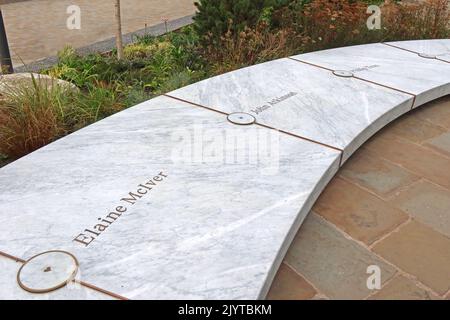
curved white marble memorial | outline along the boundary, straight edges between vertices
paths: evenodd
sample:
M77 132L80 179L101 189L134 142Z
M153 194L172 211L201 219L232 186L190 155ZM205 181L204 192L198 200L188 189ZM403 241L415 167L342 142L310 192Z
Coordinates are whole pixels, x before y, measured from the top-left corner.
M432 40L428 40L424 41L422 40L418 40L398 42L394 42L388 43L388 45L408 51L415 53L420 56L431 59L435 59L447 62L450 62L450 44L448 39L436 39Z
M264 298L281 261L295 234L317 198L341 165L374 133L401 115L429 101L450 94L450 64L445 59L450 53L450 40L429 40L358 46L316 52L270 62L224 74L175 91L119 113L53 143L0 169L0 268L0 298L98 299L119 298L146 299L251 299ZM44 294L36 294L22 290L16 282L17 272L25 261L48 250L64 250L74 255L79 263L76 280L66 287ZM59 262L41 260L33 283L57 283L51 273L66 274Z

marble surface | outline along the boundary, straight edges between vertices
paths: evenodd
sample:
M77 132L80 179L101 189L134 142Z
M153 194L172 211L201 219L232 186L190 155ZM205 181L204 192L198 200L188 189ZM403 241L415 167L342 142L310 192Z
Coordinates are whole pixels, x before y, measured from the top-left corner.
M111 300L112 298L108 295L99 292L85 287L73 282L66 286L53 292L36 294L31 293L24 290L18 285L16 277L20 267L22 266L22 263L11 260L0 255L0 299L3 300L88 300Z
M450 63L450 53L446 53L448 54L441 54L437 56L437 59L442 60L442 61Z
M327 70L289 59L282 59L243 69L216 77L173 91L169 95L227 113L244 112L253 115L258 123L340 149L344 150L343 163L373 134L390 122L411 109L414 96L352 78L337 77Z
M366 80L416 95L415 107L443 96L450 94L450 64L434 59L425 59L412 52L405 51L383 44L371 44L327 50L298 55L292 58L333 70L343 70L351 72L354 76ZM450 48L450 40L447 41Z
M27 291L36 292L47 292L64 286L75 278L78 267L78 264L74 257L68 254L58 251L53 251L37 255L26 262L18 274L18 280Z
M77 279L117 295L132 299L251 299L264 298L281 261L294 236L316 199L343 162L374 133L413 107L413 95L385 87L389 86L418 95L416 106L448 92L449 75L445 61L421 58L413 53L382 44L320 52L295 57L328 68L354 72L357 77L338 77L330 70L291 59L282 59L221 75L175 91L119 113L57 141L0 169L0 251L25 260L47 250L66 250L79 260ZM0 256L0 299L109 299L113 297L84 287L65 287L46 295L33 295L18 287L16 275L21 264ZM420 47L446 58L447 41L440 40ZM237 125L230 122L249 123L242 114L228 115L241 112L249 113L257 122L250 125ZM418 51L416 42L399 44ZM383 82L383 86L369 82Z
M166 97L160 97L120 113L59 140L1 169L0 176L0 251L25 259L43 251L56 249L65 250L75 255L80 264L78 272L80 279L101 288L131 299L254 299L264 297L281 260L298 228L321 191L338 169L340 152L259 126L237 126L228 122L226 116ZM90 229L114 210L116 220L87 246L73 239L89 242L78 234L92 235L84 229ZM10 297L8 289L16 275L11 270L11 275L1 277L0 298ZM136 202L128 193L134 191ZM150 190L138 185L146 185Z
M409 50L418 54L422 54L438 56L444 56L448 58L448 56L450 53L450 39L432 39L428 40L416 40L408 41L388 42L389 45L395 46L402 49Z

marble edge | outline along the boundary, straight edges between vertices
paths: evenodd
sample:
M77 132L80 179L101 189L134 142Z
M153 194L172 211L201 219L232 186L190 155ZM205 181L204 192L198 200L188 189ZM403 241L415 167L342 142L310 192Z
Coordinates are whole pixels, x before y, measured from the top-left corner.
M164 100L166 99L173 100L174 105L175 106L169 109L179 108L185 105L190 105L190 102L177 101L165 95L160 95L150 99L142 102L138 104L125 109L111 115L88 125L77 130L69 134L56 139L50 143L39 148L14 161L8 163L4 166L0 167L0 171L22 162L22 159L29 156L43 152L51 145L63 143L68 139L69 139L73 136L83 135L86 132L93 129L107 121L111 118L119 117L127 113L133 112L138 109L144 108L151 103L156 103L160 100ZM153 110L148 110L150 113L154 110L161 110L158 108L153 108ZM168 110L169 108L164 108Z
M412 110L414 99L412 96L411 98L393 107L388 111L374 121L358 134L345 148L342 155L341 168L351 156L365 144L368 140L382 129L400 117L408 113Z
M282 244L267 275L266 279L261 288L258 299L263 299L265 298L278 269L294 237L317 199L340 168L350 156L364 144L369 138L391 122L415 108L449 94L450 86L450 82L443 86L443 93L436 96L432 95L414 104L413 97L398 105L393 107L381 117L365 128L349 145L350 146L354 141L362 138L351 153L347 154L344 151L342 155L342 163L339 163L341 157L338 157L317 182L313 190L303 205L299 210L296 220L291 227ZM169 96L159 96L110 116L113 117L123 112L131 112L136 108L142 107L147 104L163 97L163 99L174 99ZM82 132L102 121L105 121L109 118L105 118L72 134L76 134ZM189 101L184 102L178 101L179 104L184 104L189 105ZM71 136L71 134L56 141L61 141ZM425 93L432 91L440 90L440 87L432 89ZM422 95L422 94L416 95L416 99ZM220 75L212 78L219 78ZM286 58L276 60L285 60ZM193 109L196 106L192 105ZM249 68L256 66L250 66ZM42 149L38 149L36 152Z
M340 168L340 162L341 156L338 156L332 164L327 169L319 180L301 208L300 207L296 218L285 238L274 259L272 265L260 290L257 300L262 300L266 298L278 270L292 242L304 221L311 211L313 206L319 197Z
M440 98L449 94L450 94L450 76L447 83L421 92L417 94L406 92L397 88L392 87L387 84L380 81L373 81L363 76L352 77L356 79L384 87L388 89L402 93L405 93L413 96L415 100L412 108L414 108ZM317 63L310 62L309 59L302 60L302 57L308 56L315 53L326 52L332 53L333 51L342 49L343 48L384 46L389 50L400 50L415 55L419 55L419 53L393 45L391 44L394 43L411 42L409 41L402 41L398 42L389 42L387 43L381 42L359 45L321 50L313 52L291 56L289 58L296 61L327 70L331 72L340 70L338 69L331 69ZM442 59L437 58L433 60L445 63L450 63ZM428 41L426 40L411 40L414 41ZM433 39L436 40L448 40L446 39ZM448 39L449 43L450 45L450 39Z
M375 46L380 46L386 45L382 42L372 42L374 43L361 44L350 46L331 48L314 51L297 54L292 55L288 57L288 58L296 60L301 60L299 59L301 56L310 55L315 53L332 52L340 49L347 48L368 47ZM300 62L309 63L306 61L302 61ZM323 68L327 69L324 67L323 67ZM310 64L313 65L315 64Z
M415 100L413 104L413 109L417 108L425 104L446 96L450 94L450 76L449 78L449 82L440 86L438 86L423 92L415 96Z
M401 47L402 44L415 43L431 43L448 42L450 46L450 39L440 38L438 39L422 39L410 40L398 41L380 42L383 44L394 47L398 49L407 51L418 54L424 53L418 51ZM445 54L446 53L450 53L450 50L446 50L448 51L434 53L437 55Z

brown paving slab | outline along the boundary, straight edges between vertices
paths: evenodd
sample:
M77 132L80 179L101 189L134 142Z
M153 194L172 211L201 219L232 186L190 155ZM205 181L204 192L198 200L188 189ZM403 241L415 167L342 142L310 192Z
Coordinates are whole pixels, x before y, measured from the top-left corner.
M273 282L270 290L267 296L267 300L302 300L311 299L316 296L317 292L305 279L286 264L282 263L275 278Z
M423 299L450 298L450 246L449 241L450 197L450 158L448 153L450 142L450 95L417 109L376 135L346 163L318 201L314 209L320 213L307 218L284 260L293 267L313 286L321 292L312 299L331 298L344 298L357 299L369 296L373 299ZM400 271L393 280L392 273L382 273L383 287L377 292L369 291L362 282L368 278L360 264L366 264L367 256L380 259L390 267ZM409 216L396 228L395 221L389 221L392 210ZM384 229L385 233L377 233L377 228ZM373 239L378 239L373 246ZM369 293L363 297L364 291ZM373 247L367 247L371 242Z
M66 45L70 45L76 48L85 46L103 40L114 37L115 33L114 17L115 11L114 0L41 0L37 1L28 1L1 5L12 57L15 64L27 63L42 58L54 55ZM193 14L195 11L194 0L128 0L121 1L122 29L124 34L155 25L162 23L162 17L171 20ZM69 30L66 25L69 15L65 12L70 5L78 5L81 10L81 30Z
M450 190L441 187L426 181L421 181L398 193L391 201L392 204L412 216L416 220L434 229L450 238Z
M412 142L421 143L427 140L440 135L446 132L446 128L439 126L428 121L419 119L418 117L414 117L414 110L411 114L407 114L392 123L385 131L403 138Z
M450 159L429 149L398 137L386 135L382 133L374 137L362 147L376 153L377 155L402 166L415 174L425 178L444 187L450 188L450 170L445 169L450 167Z
M413 115L418 118L424 120L430 121L430 122L443 127L450 129L450 95L439 99L420 107L415 111Z
M380 255L401 269L414 276L421 282L441 295L445 294L450 288L450 239L428 227L416 221L411 221L392 234L382 240L374 246L373 250Z
M285 261L308 280L321 292L331 299L363 299L371 293L366 284L368 278L367 267L373 265L380 266L382 284L394 275L395 269L380 259L375 255L355 242L345 237L334 227L314 213L310 213L293 242L287 254Z
M425 142L425 146L426 146L434 150L439 153L443 154L445 156L450 157L450 132L446 132L429 140Z
M361 241L369 245L394 229L401 224L408 220L408 216L400 210L390 206L387 203L359 187L340 178L335 178L328 186L317 202L313 209L315 212L334 224L340 229L343 230L353 238Z
M371 244L400 225L408 220L408 216L400 210L390 206L385 202L375 196L351 183L339 178L335 178L328 186L317 202L314 207L314 211L339 228L343 230L353 238L361 241L368 245Z
M395 191L406 186L407 186L420 179L419 177L397 165L378 157L373 153L367 150L360 150L352 156L340 170L339 175L361 186L382 197L388 197Z
M403 276L397 276L390 281L379 291L375 294L368 298L371 300L435 300L440 299L438 296L420 287L413 281Z

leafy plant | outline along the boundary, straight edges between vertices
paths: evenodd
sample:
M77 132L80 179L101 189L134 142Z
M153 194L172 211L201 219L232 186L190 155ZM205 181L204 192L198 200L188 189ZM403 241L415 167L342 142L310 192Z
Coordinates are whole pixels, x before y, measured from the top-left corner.
M269 22L272 10L284 6L293 0L201 0L195 3L198 11L194 19L195 23L194 28L204 44L216 44L220 42L222 37L227 33L231 36L236 36L242 31L247 28L253 28L262 20Z
M148 34L135 37L135 43L124 47L124 58L118 60L113 53L81 55L68 46L59 53L59 62L44 73L68 81L80 88L80 92L69 93L45 87L35 79L31 88L17 88L14 93L0 101L0 163L4 154L10 160L32 151L60 137L126 108L153 97L217 74L254 64L298 53L371 42L427 38L449 38L450 13L448 0L428 0L410 4L397 1L369 0L200 0L197 4L198 11L194 24L171 33L156 37ZM380 4L382 11L382 29L374 31L367 30L367 4Z
M382 9L385 18L383 23L385 27L385 38L389 40L431 39L436 38L450 38L450 9L448 0L429 0L422 2L401 4L387 0Z
M209 60L215 62L213 66L214 73L221 73L246 66L251 65L291 54L293 52L288 43L289 32L286 30L282 30L275 32L269 30L266 22L260 22L254 29L246 28L236 37L233 36L231 30L226 33L220 40L218 45L209 45L205 54L209 57Z
M70 103L72 93L60 86L56 85L49 86L47 82L35 78L32 74L32 86L24 85L19 85L9 89L4 94L4 98L0 104L0 153L12 158L18 158L39 148L53 141L63 135L66 131L64 120L67 115L67 107Z

